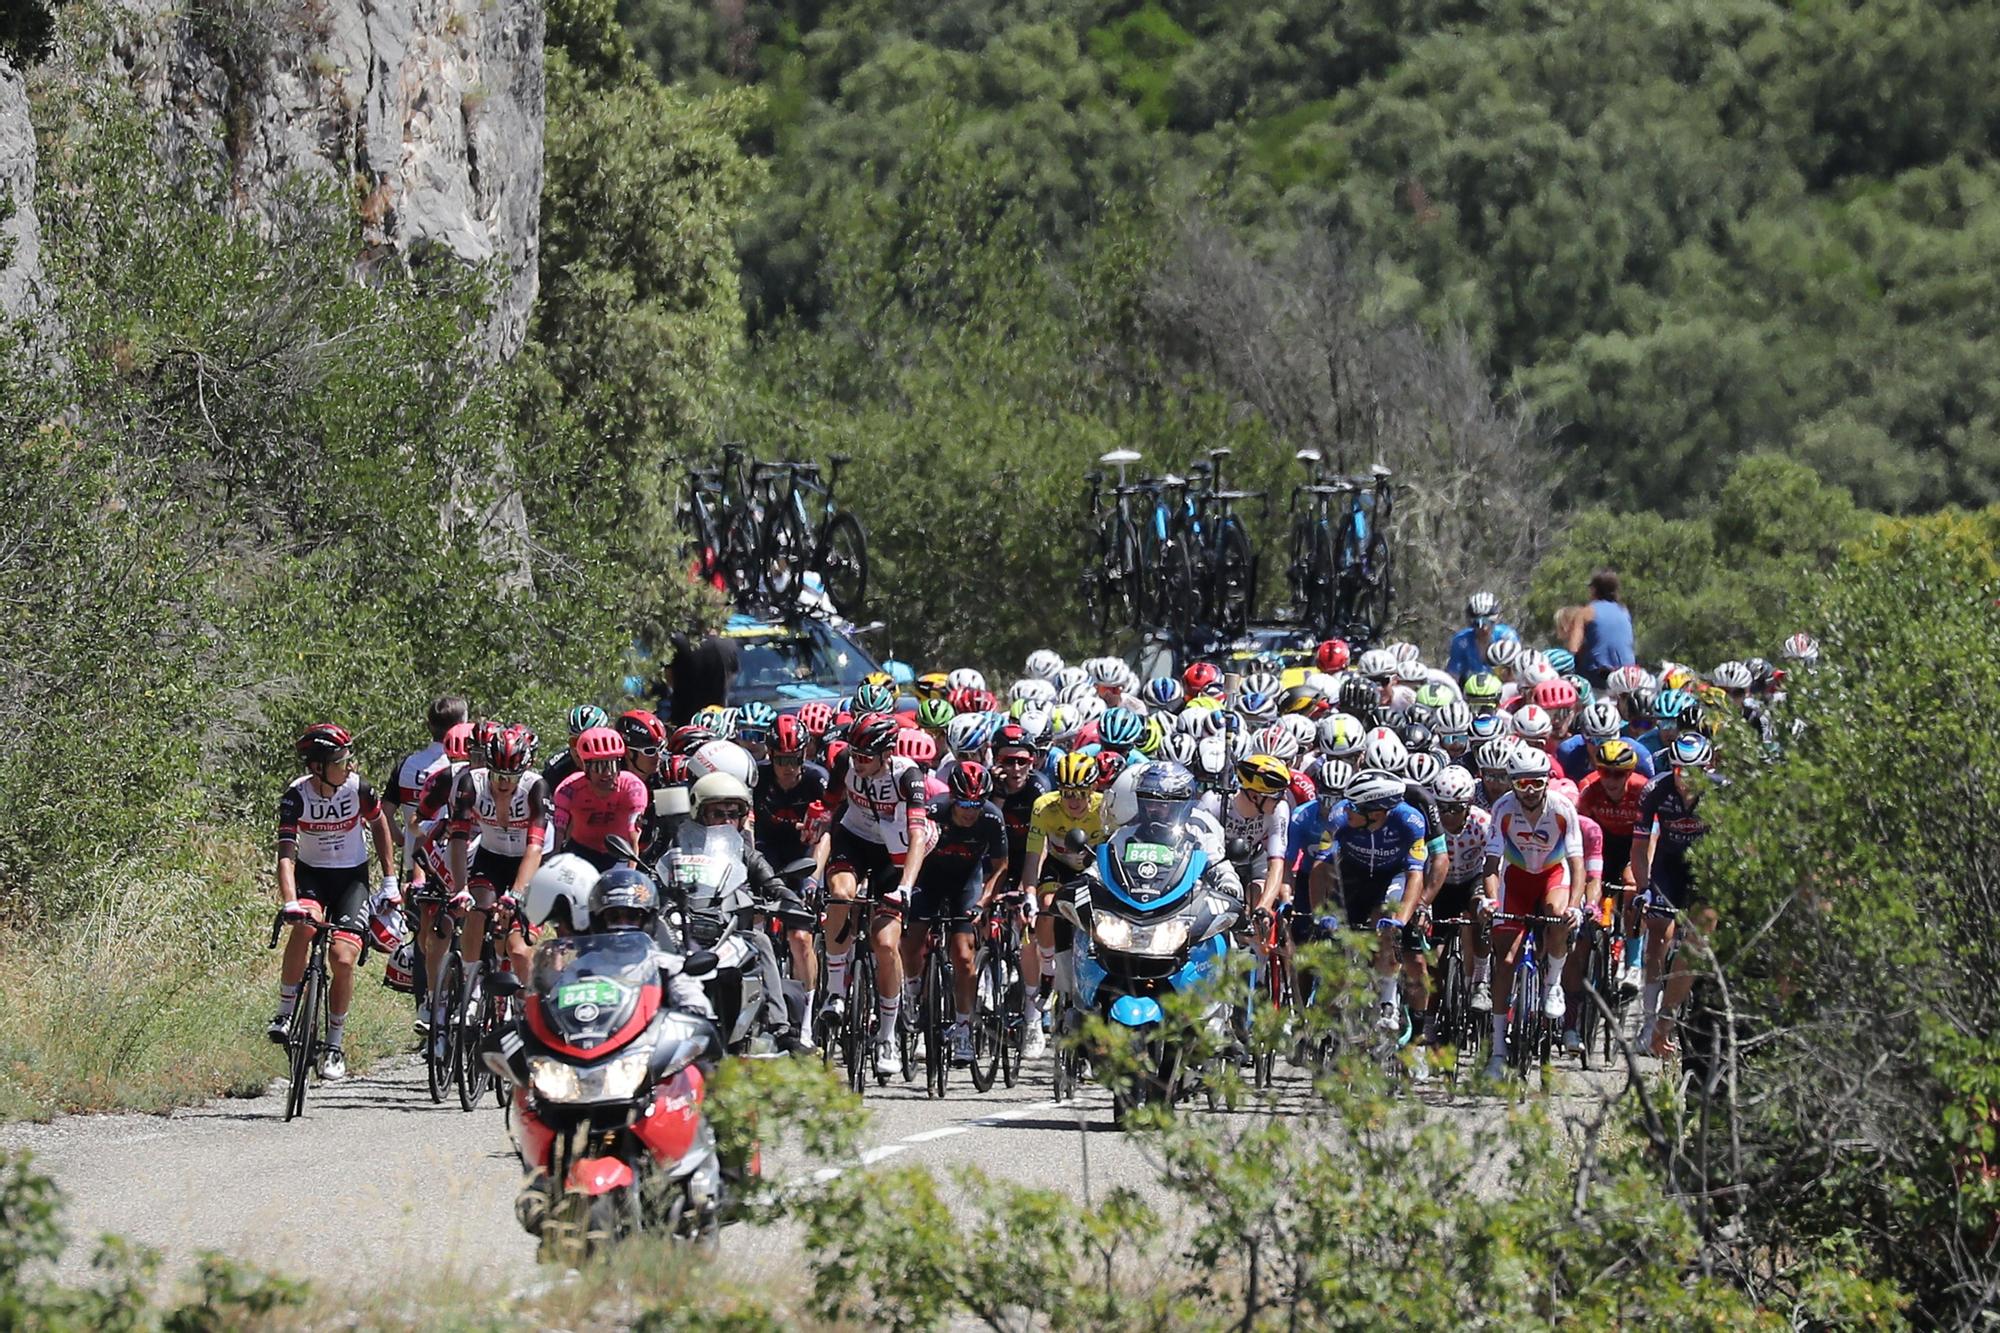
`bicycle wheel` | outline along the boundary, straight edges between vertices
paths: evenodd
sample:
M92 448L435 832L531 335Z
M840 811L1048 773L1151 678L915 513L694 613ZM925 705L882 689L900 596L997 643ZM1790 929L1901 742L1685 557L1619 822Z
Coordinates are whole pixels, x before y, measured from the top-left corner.
M768 513L760 534L757 557L758 584L776 604L794 595L812 548L803 522L792 505L787 502L774 506Z
M821 532L816 565L828 597L841 615L852 618L858 615L865 601L869 568L864 532L858 520L851 513L841 512L833 515Z
M1007 1037L1007 1022L1003 1008L1006 992L999 958L991 945L980 947L974 961L975 999L972 1038L974 1057L969 1071L975 1089L983 1094L990 1091L998 1074Z
M1362 612L1377 638L1389 626L1393 608L1392 553L1386 537L1379 531L1371 532L1362 566Z
M481 1081L485 1072L478 1058L478 1045L483 1023L483 1012L487 1006L484 982L484 971L482 965L467 971L465 1003L456 1011L454 1029L458 1035L457 1042L454 1079L462 1109L468 1112L473 1110L484 1090Z
M449 1018L462 998L462 965L455 947L446 957L438 984L446 1002L443 1011L446 1015L444 1032L447 1038L446 1046L440 1050L435 1032L425 1041L425 1056L428 1090L433 1103L441 1103L450 1089L452 1065L449 1053Z
M1010 942L1000 956L1000 1003L1003 1025L1003 1037L1000 1050L1003 1085L1010 1089L1016 1085L1022 1069L1026 1036L1025 1018L1023 1008L1025 994L1020 969L1018 944Z
M1232 636L1244 633L1255 604L1256 561L1246 535L1232 515L1219 531L1212 568L1205 569L1203 583L1212 608L1210 617L1217 628Z
M1148 606L1144 567L1138 536L1129 523L1120 515L1113 518L1110 541L1111 557L1109 567L1107 615L1123 626L1140 627Z
M1586 1070L1592 1069L1592 1053L1600 1024L1598 997L1603 994L1604 959L1609 955L1605 945L1606 932L1594 929L1591 933L1591 947L1585 962L1584 985L1578 997L1577 1031L1580 1042L1580 1066Z
M1309 625L1323 637L1339 632L1339 576L1335 565L1331 536L1323 523L1314 523L1308 537L1308 550L1306 570L1307 618Z
M1050 1039L1052 1051L1052 1099L1059 1102L1075 1097L1078 1070L1077 1059L1068 1031L1068 1003L1059 992L1050 997Z
M290 1078L284 1119L288 1122L303 1113L307 1085L318 1043L319 999L318 979L323 966L318 960L316 949L302 978L289 1039Z
M754 599L760 594L759 536L754 515L746 508L738 508L729 515L721 536L721 544L717 556L717 565L733 596L739 599Z
M874 1038L879 1025L873 957L865 942L857 942L850 970L846 1039L844 1046L849 1086L858 1095L863 1095L872 1071Z
M1159 546L1154 559L1149 564L1158 592L1151 619L1155 624L1184 635L1199 615L1201 600L1194 566L1188 548L1180 541L1171 539Z
M951 1064L951 1030L954 1006L951 976L943 954L941 941L927 961L924 980L921 988L925 1023L925 1054L928 1095L942 1099L946 1094Z

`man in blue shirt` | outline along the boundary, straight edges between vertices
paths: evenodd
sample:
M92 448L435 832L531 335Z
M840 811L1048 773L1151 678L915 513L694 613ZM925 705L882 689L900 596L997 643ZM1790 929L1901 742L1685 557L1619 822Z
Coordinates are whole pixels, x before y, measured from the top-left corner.
M1447 671L1462 684L1469 676L1488 669L1486 653L1492 642L1504 638L1518 639L1518 634L1512 627L1498 620L1499 600L1490 592L1481 591L1473 594L1468 601L1466 611L1469 623L1467 627L1457 632L1451 641Z

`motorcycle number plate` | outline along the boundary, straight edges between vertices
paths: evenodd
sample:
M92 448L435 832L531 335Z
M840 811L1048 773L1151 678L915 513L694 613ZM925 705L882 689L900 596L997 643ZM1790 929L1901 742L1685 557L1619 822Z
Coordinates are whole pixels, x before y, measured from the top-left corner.
M604 980L589 980L569 984L560 988L556 997L557 1007L567 1009L579 1009L585 1006L604 1008L615 1006L622 997L622 988L615 983Z
M1124 861L1143 868L1138 872L1145 876L1153 867L1171 865L1177 858L1176 850L1163 844L1140 842L1128 843L1124 851Z

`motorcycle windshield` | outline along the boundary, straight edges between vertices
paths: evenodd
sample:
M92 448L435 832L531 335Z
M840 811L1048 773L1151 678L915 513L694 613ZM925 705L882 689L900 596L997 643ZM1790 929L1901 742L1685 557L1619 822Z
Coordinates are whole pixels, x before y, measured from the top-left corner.
M1142 819L1119 830L1106 845L1101 859L1107 874L1107 884L1129 902L1144 909L1176 898L1198 871L1194 862L1200 850L1192 833L1180 819Z
M600 1045L630 1022L645 986L658 983L658 973L653 936L642 930L624 930L548 940L536 949L533 961L534 991L543 1021L565 1044L585 1050Z
M659 866L670 895L685 905L687 929L698 947L713 947L726 931L732 915L746 905L743 892L748 883L743 864L743 844L738 830L728 826L710 827L691 822L679 830L674 844Z

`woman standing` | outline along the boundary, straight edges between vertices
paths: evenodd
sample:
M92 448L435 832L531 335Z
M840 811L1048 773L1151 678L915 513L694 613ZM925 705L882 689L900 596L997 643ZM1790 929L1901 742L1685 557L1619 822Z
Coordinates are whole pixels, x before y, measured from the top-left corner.
M1579 672L1597 688L1604 688L1609 673L1616 668L1636 664L1632 619L1621 599L1619 577L1613 569L1605 568L1595 572L1590 581L1588 602L1569 625L1564 636L1564 645L1577 659Z

